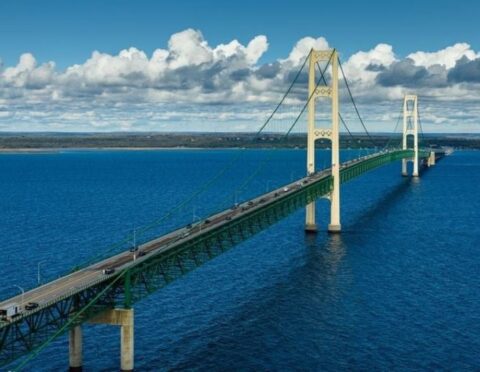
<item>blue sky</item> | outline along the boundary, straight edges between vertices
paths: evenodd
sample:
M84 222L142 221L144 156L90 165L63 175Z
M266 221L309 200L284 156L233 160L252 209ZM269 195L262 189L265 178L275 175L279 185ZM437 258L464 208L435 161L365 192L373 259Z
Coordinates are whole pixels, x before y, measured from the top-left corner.
M0 72L0 130L134 130L151 129L147 122L135 119L129 125L115 126L115 112L124 118L119 105L126 104L125 112L149 110L148 103L156 115L161 111L185 111L189 114L211 112L211 106L202 110L203 105L224 103L230 122L236 121L235 128L241 128L242 118L234 119L238 112L260 111L251 104L259 86L251 76L259 68L287 59L299 41L306 37L305 45L327 45L338 49L351 72L352 84L364 106L362 111L374 113L374 129L383 130L390 119L389 115L373 105L374 97L367 91L372 89L372 78L379 85L383 99L380 106L386 107L397 99L401 92L415 90L417 83L420 93L428 93L450 102L448 115L432 117L430 131L441 131L433 122L447 124L447 131L478 131L475 106L479 97L468 93L477 90L477 57L480 44L478 33L478 18L480 3L473 1L419 1L414 4L382 1L359 2L289 1L134 1L118 0L46 1L1 0L0 5L0 58L2 65ZM113 57L132 47L151 58L155 50L168 50L171 37L186 30L195 30L201 37L189 33L189 37L207 43L213 56L216 46L237 40L244 48L253 40L257 40L258 55L250 56L237 71L229 71L229 76L248 69L251 89L245 88L244 98L226 99L239 83L235 80L229 87L216 85L214 89L232 90L223 96L210 94L189 107L174 105L178 100L157 83L160 77L177 81L181 71L170 65L168 77L162 72L149 84L109 78L111 71L97 70L94 76L84 67L74 78L64 73L74 65L85 66L95 50ZM47 110L54 114L90 112L100 124L91 126L66 115L64 122L49 127ZM373 62L383 69L375 76L368 76L368 65L358 65L361 51L373 57L379 45L391 46L391 52L381 49L382 58ZM201 67L193 61L186 62L189 67L195 66L203 73L188 70L201 86L213 76L205 73L205 65L211 63L218 67L218 58L211 57ZM75 104L72 91L74 84L90 87L82 92L83 102ZM176 128L171 116L151 115L161 121L166 129ZM459 118L459 103L472 108L469 118ZM139 71L123 70L119 67L118 76L139 75ZM128 93L123 97L111 89L123 84ZM281 71L296 67L293 61L290 66L283 64ZM259 35L266 37L265 48L258 39ZM115 94L115 99L101 100L107 95ZM272 86L281 90L280 82L272 82ZM20 64L19 58L26 53L33 58L26 56ZM193 85L189 92L199 95ZM149 90L140 94L140 85ZM261 120L262 113L250 117ZM237 48L237 56L246 52ZM409 66L412 54L417 56ZM459 126L455 121L469 122ZM102 81L100 73L108 77ZM85 74L85 81L77 75ZM179 43L187 43L181 37ZM131 52L125 58L133 58ZM360 67L367 71L362 75Z
M259 1L245 0L234 2L209 0L205 1L85 0L80 1L64 0L50 1L1 0L0 5L0 41L2 58L6 64L14 64L21 53L32 52L39 61L55 60L60 68L85 60L94 49L111 53L133 46L148 52L166 44L171 34L189 28L199 29L211 44L223 43L235 39L245 43L258 34L268 35L271 46L265 60L271 60L285 56L296 41L305 36L325 36L330 43L347 55L359 50L366 50L381 42L394 45L398 55L405 55L414 50L434 51L461 41L467 42L475 49L480 49L480 38L478 34L478 16L480 12L480 3L476 1L418 1L413 4L383 1Z

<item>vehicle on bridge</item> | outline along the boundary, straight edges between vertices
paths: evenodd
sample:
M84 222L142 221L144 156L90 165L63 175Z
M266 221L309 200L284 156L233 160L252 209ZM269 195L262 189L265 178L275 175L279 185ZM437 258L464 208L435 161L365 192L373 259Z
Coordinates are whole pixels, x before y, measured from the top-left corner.
M9 321L16 317L16 316L20 315L21 311L21 309L19 305L15 303L11 303L9 304L8 304L4 307L0 309L0 320Z

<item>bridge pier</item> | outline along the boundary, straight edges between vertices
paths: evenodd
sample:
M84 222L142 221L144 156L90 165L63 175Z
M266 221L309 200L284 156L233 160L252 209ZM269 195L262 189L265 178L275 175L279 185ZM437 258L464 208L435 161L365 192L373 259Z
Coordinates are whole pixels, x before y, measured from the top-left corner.
M406 177L408 176L407 167L407 159L402 159L402 176Z
M89 323L98 324L116 325L121 327L121 355L120 372L128 372L133 371L134 367L134 314L133 309L111 309L103 312L92 319Z
M436 155L434 151L431 151L430 154L429 159L428 157L427 163L428 167L434 166L436 163Z
M80 325L73 328L69 330L69 372L81 372L83 367L82 354L82 329Z

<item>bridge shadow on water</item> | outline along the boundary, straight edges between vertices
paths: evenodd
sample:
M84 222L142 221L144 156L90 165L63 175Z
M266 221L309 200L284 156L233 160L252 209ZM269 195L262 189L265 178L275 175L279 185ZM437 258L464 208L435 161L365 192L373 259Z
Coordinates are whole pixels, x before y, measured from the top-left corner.
M273 275L270 283L251 292L228 315L217 318L206 327L190 331L174 341L157 346L154 358L138 365L141 370L229 370L233 369L246 370L298 369L315 370L319 368L333 368L327 361L332 359L331 350L336 348L335 354L348 355L351 342L355 337L355 328L337 321L341 312L343 297L348 297L354 279L349 264L345 262L348 247L368 238L370 226L383 218L390 208L402 198L413 182L409 178L403 180L379 199L369 208L361 213L353 224L346 226L342 234L330 235L324 232L317 235L306 235L303 242L290 258L290 267L284 269L280 275ZM355 363L346 359L345 364L340 360L335 367L354 367ZM162 341L169 340L167 335Z

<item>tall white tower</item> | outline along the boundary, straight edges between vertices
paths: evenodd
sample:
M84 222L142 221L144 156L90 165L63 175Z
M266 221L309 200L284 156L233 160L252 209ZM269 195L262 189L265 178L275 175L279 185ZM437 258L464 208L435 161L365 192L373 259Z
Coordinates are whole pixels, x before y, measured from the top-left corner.
M340 232L341 228L340 219L340 170L339 147L339 110L338 87L338 57L337 52L334 48L333 50L311 51L309 60L308 107L307 149L307 174L311 174L315 172L315 141L319 139L327 139L331 141L333 189L330 195L331 209L330 223L328 226L328 232ZM325 128L317 128L315 125L315 100L319 97L326 97L331 98L331 105L332 109L331 120L331 127ZM330 60L332 72L331 84L326 86L322 85L317 86L315 76L315 67L318 62L324 62ZM305 228L307 232L317 232L317 226L315 220L315 201L306 206L306 226Z
M407 177L407 161L413 161L413 176L418 178L418 160L419 156L418 149L418 102L417 95L405 95L404 99L403 112L403 148L404 150L408 149L408 136L411 135L413 136L413 143L414 157L411 159L402 159L402 175Z

